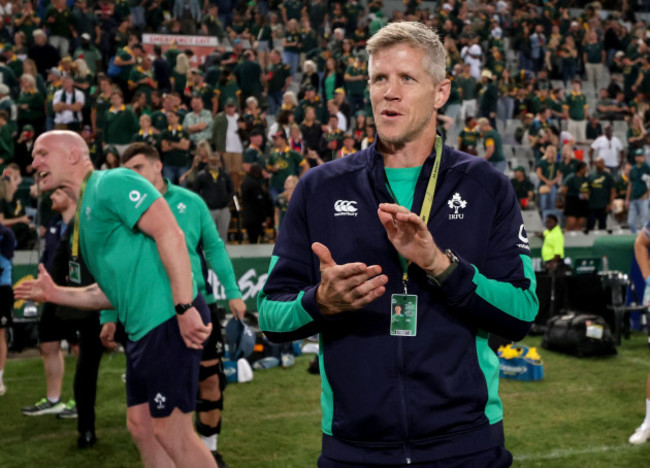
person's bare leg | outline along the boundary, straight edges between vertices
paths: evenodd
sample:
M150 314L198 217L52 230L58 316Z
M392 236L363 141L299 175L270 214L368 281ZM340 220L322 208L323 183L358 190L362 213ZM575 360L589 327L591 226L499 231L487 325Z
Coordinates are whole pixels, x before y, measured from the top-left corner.
M47 387L47 398L51 401L59 400L61 396L61 391L64 372L64 364L63 355L61 351L59 341L52 341L50 342L43 342L40 347L42 355Z
M156 438L165 449L175 463L178 468L186 467L195 468L217 468L216 462L213 456L194 431L192 420L193 413L183 413L176 407L169 416L162 418L152 418L153 427Z
M175 465L167 452L155 437L154 430L148 404L144 403L139 405L128 407L127 412L127 427L132 437L138 448L145 468L175 468Z

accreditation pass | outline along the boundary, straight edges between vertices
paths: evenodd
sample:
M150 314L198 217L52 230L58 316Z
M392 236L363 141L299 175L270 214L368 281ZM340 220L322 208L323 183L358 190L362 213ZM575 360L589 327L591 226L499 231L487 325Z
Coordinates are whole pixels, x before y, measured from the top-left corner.
M393 294L391 297L391 310L390 335L395 336L416 336L417 328L417 295Z

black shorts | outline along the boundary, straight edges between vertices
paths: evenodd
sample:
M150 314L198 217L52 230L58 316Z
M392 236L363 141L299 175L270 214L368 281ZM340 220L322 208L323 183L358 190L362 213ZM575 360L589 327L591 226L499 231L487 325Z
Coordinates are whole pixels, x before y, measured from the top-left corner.
M13 313L13 306L14 302L13 291L12 286L8 285L0 286L0 329L8 327L12 325Z
M138 341L128 340L125 349L127 359L126 376L127 406L134 406L148 402L151 416L155 418L168 417L176 407L185 414L195 410L198 391L199 371L202 350L196 350L187 347L181 336L177 318L174 316L153 329ZM209 310L200 294L194 302L205 324L209 323Z
M224 341L220 323L217 311L217 303L213 303L208 305L210 311L210 315L212 326L212 330L210 335L206 342L203 345L203 351L201 361L219 360L223 358L224 352Z
M571 196L566 197L564 216L568 216L580 218L587 217L589 209L588 208L588 200L581 200L580 198Z
M79 328L79 323L75 320L64 320L57 316L57 312L58 306L49 303L44 305L41 317L38 324L38 330L39 340L41 343L48 342L57 342L65 339L69 344L77 344L79 340L78 332Z

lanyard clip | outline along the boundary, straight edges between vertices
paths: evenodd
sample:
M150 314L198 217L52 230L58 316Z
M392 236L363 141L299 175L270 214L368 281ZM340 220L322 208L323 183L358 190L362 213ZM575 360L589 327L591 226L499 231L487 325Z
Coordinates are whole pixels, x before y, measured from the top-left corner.
M407 286L407 281L405 280L403 280L404 296L408 295Z

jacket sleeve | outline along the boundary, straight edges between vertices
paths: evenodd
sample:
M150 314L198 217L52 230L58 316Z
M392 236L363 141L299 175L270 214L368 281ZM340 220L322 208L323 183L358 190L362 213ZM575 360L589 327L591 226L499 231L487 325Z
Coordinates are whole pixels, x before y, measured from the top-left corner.
M538 312L539 304L536 292L536 280L529 253L530 249L522 218L514 191L504 177L494 194L497 206L492 228L489 232L488 251L485 259L480 268L459 257L460 263L454 272L443 282L441 289L452 312L469 325L506 338L517 341L526 336Z
M304 338L319 332L322 320L333 320L322 315L315 301L315 295L320 279L315 272L315 257L312 252L305 206L305 185L302 179L295 189L284 220L284 225L292 228L282 230L275 246L269 269L269 273L265 284L258 296L258 307L261 329L271 341L284 342Z

